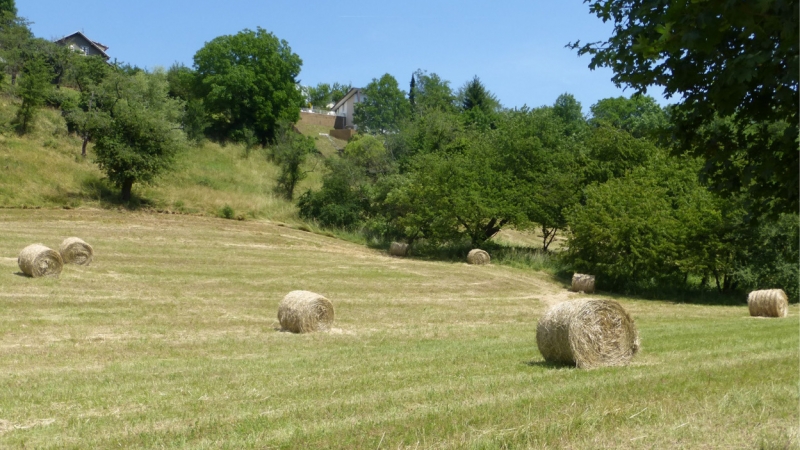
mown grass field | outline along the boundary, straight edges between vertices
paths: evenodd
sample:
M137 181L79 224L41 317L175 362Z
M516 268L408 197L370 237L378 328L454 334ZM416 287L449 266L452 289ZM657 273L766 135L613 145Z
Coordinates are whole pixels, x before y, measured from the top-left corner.
M643 347L631 366L585 371L544 363L535 344L535 324L549 304L577 296L542 273L509 267L392 258L377 250L259 220L235 221L214 218L81 208L70 210L0 209L0 448L435 448L658 448L781 449L798 447L800 347L797 305L791 306L789 319L750 319L746 306L706 306L617 298L636 320ZM93 244L97 256L90 267L67 266L59 279L31 279L19 275L15 256L27 244L38 242L54 247L73 234ZM325 294L336 306L336 323L332 332L302 335L279 332L276 314L281 296L297 288Z

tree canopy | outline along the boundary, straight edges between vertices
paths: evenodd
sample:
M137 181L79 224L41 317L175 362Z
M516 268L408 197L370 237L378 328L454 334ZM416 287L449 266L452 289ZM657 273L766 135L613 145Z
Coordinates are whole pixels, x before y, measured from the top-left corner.
M142 72L132 75L126 75L117 71L104 79L100 107L109 114L109 119L98 126L92 133L96 141L94 148L96 162L114 184L121 189L122 200L130 201L132 185L136 182L150 182L158 175L169 168L180 146L182 135L179 124L182 111L182 102L168 96L168 85L164 71L151 74Z
M414 92L413 103L412 107L416 109L429 110L433 109L448 112L454 112L456 108L456 96L451 87L449 81L441 79L436 73L428 73L420 69L415 72L412 78L415 82L413 85Z
M391 75L387 73L379 79L373 79L362 91L364 99L355 105L353 120L360 130L369 133L384 133L397 131L402 121L408 117L410 109L405 96L405 92L400 89L397 80Z
M798 211L798 163L798 79L800 75L798 21L798 2L783 0L733 2L724 0L693 1L673 0L586 0L592 12L604 21L613 21L614 29L609 40L582 45L578 42L570 45L580 53L592 55L590 68L609 67L615 72L613 80L618 86L628 85L643 93L652 87L661 87L668 98L676 95L680 100L673 115L681 150L689 150L705 157L704 175L718 191L732 195L744 189L757 200L753 206L788 212ZM707 129L719 118L730 120L729 139L719 139Z
M283 122L296 122L299 118L299 107L302 102L302 94L295 86L302 62L299 56L292 52L287 42L259 27L254 31L246 29L234 35L220 36L207 43L193 57L198 79L198 96L204 98L204 106L210 118L210 131L216 138L243 141L253 135L263 145L275 139L278 123Z

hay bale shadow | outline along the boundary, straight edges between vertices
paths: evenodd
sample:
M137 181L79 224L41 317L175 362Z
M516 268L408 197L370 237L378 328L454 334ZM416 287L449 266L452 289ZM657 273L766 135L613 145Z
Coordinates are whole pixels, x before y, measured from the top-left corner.
M530 367L538 367L550 369L559 369L563 368L576 369L576 365L560 362L554 362L543 360L531 360L529 361L523 361L523 365L524 364Z

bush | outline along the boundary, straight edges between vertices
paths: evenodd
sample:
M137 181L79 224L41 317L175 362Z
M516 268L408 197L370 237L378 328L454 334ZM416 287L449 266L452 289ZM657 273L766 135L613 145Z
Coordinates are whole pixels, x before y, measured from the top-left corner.
M299 213L301 217L318 221L320 225L329 227L352 228L360 224L365 214L369 209L369 199L363 181L365 177L363 170L347 160L334 160L329 160L328 165L331 171L323 177L323 187L317 192L308 191L301 196L298 201Z
M774 221L764 222L757 227L754 238L740 244L742 248L740 259L733 273L733 279L737 281L741 290L748 291L763 289L779 288L784 290L792 303L800 302L800 289L797 284L800 278L798 242L800 242L800 216L792 214L784 214Z
M221 218L230 219L234 219L235 215L235 212L233 208L227 204L225 206L220 209L219 215Z

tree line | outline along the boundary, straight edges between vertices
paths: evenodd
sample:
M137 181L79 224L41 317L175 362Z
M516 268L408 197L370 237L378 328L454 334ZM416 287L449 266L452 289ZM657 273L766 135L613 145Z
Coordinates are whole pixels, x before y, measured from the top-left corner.
M503 228L539 229L545 253L559 233L567 236L566 250L558 256L575 271L597 274L600 286L612 290L693 286L733 292L772 286L782 286L795 301L798 295L798 214L774 210L760 213L750 206L757 200L751 190L742 189L733 194L716 190L702 179L705 163L696 150L683 148L675 105L663 108L647 95L603 99L591 106L588 117L571 94L562 94L550 107L504 109L477 76L456 90L434 73L416 71L406 93L390 74L375 79L362 90L366 100L356 105L354 120L361 131L344 149L340 158L329 159L321 190L303 192L298 201L301 216L328 226L355 229L384 241L399 240L412 244L483 246Z

